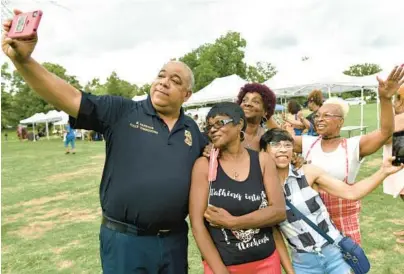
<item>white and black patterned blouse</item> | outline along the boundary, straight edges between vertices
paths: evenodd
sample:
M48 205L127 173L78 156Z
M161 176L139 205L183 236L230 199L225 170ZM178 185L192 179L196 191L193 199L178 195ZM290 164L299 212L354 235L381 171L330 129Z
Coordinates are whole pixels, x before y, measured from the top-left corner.
M341 234L335 227L323 202L320 197L318 192L308 185L307 181L302 169L296 170L293 165L290 165L288 177L283 186L285 197L288 200L304 215L329 235L334 240L338 238ZM322 247L328 242L319 234L315 231L305 222L296 217L287 205L286 207L287 219L279 225L284 236L290 244L291 248L299 252L320 252Z

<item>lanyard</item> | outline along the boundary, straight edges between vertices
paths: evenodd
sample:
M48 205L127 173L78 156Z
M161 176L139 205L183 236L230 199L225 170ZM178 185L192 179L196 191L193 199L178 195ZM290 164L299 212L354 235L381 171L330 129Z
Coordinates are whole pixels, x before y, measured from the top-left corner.
M345 169L346 175L343 182L348 183L349 166L348 159L347 141L345 138L343 140L342 138L342 143L341 145L345 151ZM306 162L309 156L311 151L316 144L322 139L322 136L319 136L312 144L309 149L306 155L305 160Z
M217 158L219 153L219 149L215 149L212 145L212 148L210 154L209 161L208 180L209 184L208 201L208 206L210 203L210 194L211 190L212 182L216 180L218 163L218 159Z

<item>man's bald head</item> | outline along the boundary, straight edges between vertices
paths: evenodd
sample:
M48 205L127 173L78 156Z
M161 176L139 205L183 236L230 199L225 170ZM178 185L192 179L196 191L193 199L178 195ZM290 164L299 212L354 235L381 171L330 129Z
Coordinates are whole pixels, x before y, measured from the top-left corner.
M192 71L185 63L178 61L169 61L161 68L156 78L151 85L150 94L151 100L154 107L159 114L170 115L176 116L180 111L182 104L188 100L192 94L192 90L194 83L194 77Z
M188 88L189 91L193 91L195 84L194 74L193 73L190 67L185 63L181 61L173 60L171 61L170 61L166 64L171 63L176 64L182 66L185 70L187 74Z

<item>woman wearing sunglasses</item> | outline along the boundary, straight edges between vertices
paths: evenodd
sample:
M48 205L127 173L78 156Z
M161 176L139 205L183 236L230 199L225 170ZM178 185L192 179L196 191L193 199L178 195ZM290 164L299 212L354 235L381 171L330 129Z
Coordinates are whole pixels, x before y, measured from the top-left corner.
M280 237L279 231L273 231L271 227L285 219L285 203L275 166L273 161L267 153L246 149L242 143L246 126L246 117L241 107L234 103L221 103L213 106L206 118L207 125L206 131L215 148L220 150L220 158L211 157L211 163L218 163L210 170L217 172L213 182L209 182L209 160L205 157L199 158L193 167L189 206L190 217L193 234L203 258L204 273L234 273L281 274L280 259L275 246L274 238Z

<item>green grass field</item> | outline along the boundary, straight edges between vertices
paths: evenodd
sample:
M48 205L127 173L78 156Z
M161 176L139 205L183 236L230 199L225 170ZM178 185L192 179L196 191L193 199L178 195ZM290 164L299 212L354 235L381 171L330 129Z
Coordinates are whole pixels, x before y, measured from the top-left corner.
M62 140L42 140L37 143L16 141L15 132L9 132L9 141L2 141L2 273L101 273L100 267L98 237L100 221L100 209L98 197L98 188L105 157L103 142L77 142L77 155L64 155ZM363 200L361 223L363 239L363 246L372 264L371 273L379 274L396 273L404 273L404 245L398 245L392 232L404 229L404 202L400 199L395 199L383 194L380 187ZM202 273L199 252L190 234L189 260L191 273ZM369 175L381 166L381 153L367 158L361 169L359 178ZM365 123L371 130L376 128L376 105L365 105ZM345 125L359 125L360 115L359 108L355 107L351 111Z

